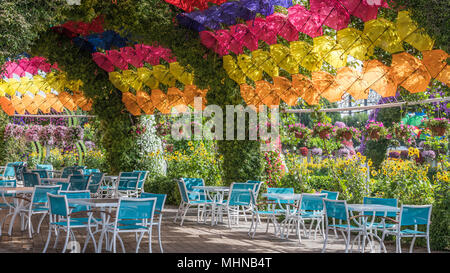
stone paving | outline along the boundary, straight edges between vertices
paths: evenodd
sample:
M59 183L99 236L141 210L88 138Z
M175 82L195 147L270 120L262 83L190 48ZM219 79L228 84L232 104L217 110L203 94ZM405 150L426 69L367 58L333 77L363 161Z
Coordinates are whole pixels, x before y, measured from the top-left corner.
M211 227L210 222L204 223L197 223L197 215L195 210L190 211L186 217L183 226L173 222L177 207L167 206L164 211L162 230L162 241L164 253L320 253L323 245L323 239L319 234L315 240L312 235L309 239L303 236L300 245L294 232L290 234L289 239L281 239L273 235L273 225L270 225L268 234L266 232L266 223L264 219L258 229L254 239L249 238L248 233L251 221L249 216L248 221L240 220L239 225L233 225L230 230L226 217L223 223ZM34 234L32 239L28 238L28 230L20 231L20 222L18 217L15 222L12 236L8 236L9 218L3 226L0 241L0 253L42 253L48 234L48 216L44 221L39 234ZM341 235L337 238L330 232L329 241L326 252L343 252L345 248L344 241ZM121 235L127 252L135 252L136 244L135 235ZM56 248L53 250L54 236L48 248L49 253L62 251L65 233L63 233ZM153 228L152 249L155 254L160 252L156 228ZM82 248L84 243L86 232L79 230L74 233ZM148 252L148 241L146 235L141 243L140 252ZM386 247L389 253L395 252L395 245L388 243ZM427 249L415 246L414 252L426 252ZM86 252L94 253L93 244L89 243ZM36 229L39 216L34 216L33 225ZM403 251L408 252L409 245L403 243ZM117 243L117 251L122 252L119 242ZM0 220L6 214L3 210L0 214Z

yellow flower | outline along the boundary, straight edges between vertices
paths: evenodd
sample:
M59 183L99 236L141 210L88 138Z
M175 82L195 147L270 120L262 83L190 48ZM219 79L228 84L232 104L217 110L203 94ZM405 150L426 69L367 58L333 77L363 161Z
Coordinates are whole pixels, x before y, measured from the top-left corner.
M374 170L371 171L372 176L376 176L377 174L378 173Z
M189 141L188 144L190 146L192 146L193 145L191 141Z
M372 160L369 159L368 164L369 167L372 166L373 162L372 164Z

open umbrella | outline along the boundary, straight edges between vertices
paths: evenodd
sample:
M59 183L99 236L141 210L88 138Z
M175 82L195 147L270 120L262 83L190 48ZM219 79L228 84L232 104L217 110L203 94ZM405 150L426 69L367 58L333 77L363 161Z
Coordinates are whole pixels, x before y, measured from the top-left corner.
M0 105L2 109L6 114L10 116L14 115L15 111L15 109L11 101L7 98L3 96L1 96L0 99Z
M261 80L263 76L262 69L259 67L257 67L250 56L244 54L237 56L237 63L238 65L246 76L255 81L257 81Z
M369 57L373 55L374 49L374 45L366 35L361 31L354 28L348 27L350 28L345 28L337 32L337 41L339 45L343 48L345 53L352 56L357 59L364 61L368 59Z
M300 62L299 61L295 56L296 55L292 55L289 48L281 44L270 45L270 54L273 60L277 65L291 74L295 74L299 72L299 66Z
M121 70L127 70L128 68L128 64L126 60L125 60L120 52L116 50L110 50L106 52L106 55L113 65L120 69Z
M172 88L168 88L167 95L167 96L169 103L169 107L170 109L175 108L179 114L187 111L187 105L185 101L184 95L182 91L175 87L170 87Z
M169 64L170 73L180 82L186 85L192 85L194 80L194 74L189 72L177 62L174 62Z
M405 52L397 54L394 54L392 58L392 62L390 70L390 74L395 81L397 85L400 85L412 93L422 92L426 90L431 79L431 76L428 72L424 64L420 60L409 54Z
M379 19L372 20L365 23L363 31L375 46L378 46L390 53L400 52L404 51L401 41L400 37L399 37L394 23L383 18L377 18Z
M223 66L229 77L233 80L239 84L242 84L246 82L246 77L242 70L241 70L235 62L233 57L229 55L227 55L223 57Z
M310 0L310 10L315 13L319 15L323 19L322 23L327 26L332 28L336 30L339 30L347 27L350 22L350 15L347 9L343 7L339 0Z
M252 61L255 66L256 67L261 69L269 75L269 76L274 77L279 75L279 71L278 67L274 62L271 57L269 52L261 49L259 49L252 52Z
M336 81L335 77L329 73L324 71L318 71L316 72L312 72L312 81L315 88L320 95L322 97L326 99L330 102L335 102L340 101L346 90L340 85Z
M169 69L163 65L156 65L158 66L153 66L153 75L159 82L168 86L171 87L175 86L176 78L171 74Z
M288 9L289 22L295 27L297 31L308 35L314 38L315 37L323 35L322 23L322 19L319 14L311 12L311 11L300 5L296 5Z
M366 99L368 98L369 91L369 84L362 79L362 73L353 68L347 67L343 67L337 71L336 80L337 84L353 97L355 100Z
M292 86L292 83L287 78L281 77L273 77L273 88L274 90L284 102L290 106L295 106L297 103L298 99L300 96L300 91Z
M92 54L93 61L99 66L99 67L108 72L113 72L114 70L114 66L110 59L104 54L102 53L96 52Z
M136 92L136 101L139 107L143 110L145 114L150 115L152 115L154 111L155 108L151 100L151 96L147 92L140 90Z
M372 60L364 62L363 70L363 79L368 83L369 87L383 97L390 97L395 96L397 89L397 85L389 73L390 69L379 61L377 60Z
M434 42L431 38L425 31L423 28L419 28L416 22L411 19L408 11L399 11L396 23L397 32L401 40L408 43L417 49L421 51L432 50L433 48Z
M294 25L288 20L288 16L284 14L279 13L275 13L265 18L266 19L267 29L273 33L274 35L278 35L282 37L288 41L297 41L299 38L298 32Z
M132 115L137 116L141 115L141 110L136 100L136 97L130 92L123 92L122 95L122 101L124 104L126 108Z
M338 68L346 66L347 60L347 55L341 45L337 43L335 39L327 35L317 37L313 39L314 47L313 51L319 55L327 62L335 68Z
M143 65L144 56L141 55L136 52L135 48L131 47L124 47L120 49L120 53L127 63L131 64L132 65L137 68L140 67L144 66Z
M295 60L299 62L300 65L310 71L317 71L321 69L323 61L321 56L318 51L313 50L313 46L312 46L306 42L302 41L296 41L290 43L290 50L291 54Z
M161 113L165 114L169 114L171 110L170 106L169 101L166 94L165 94L159 89L154 89L156 90L152 90L151 97L153 104Z
M293 87L300 91L300 95L305 102L309 105L317 105L320 99L320 95L319 91L315 88L312 81L304 75L300 74L294 74L296 75L292 75L292 83Z

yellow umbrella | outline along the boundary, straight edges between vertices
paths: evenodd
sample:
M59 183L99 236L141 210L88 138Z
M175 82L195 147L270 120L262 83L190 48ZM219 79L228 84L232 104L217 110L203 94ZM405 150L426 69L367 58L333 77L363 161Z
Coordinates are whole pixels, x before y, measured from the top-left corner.
M408 11L399 11L398 16L396 22L396 26L398 34L400 39L408 43L417 49L421 51L432 50L434 42L428 34L426 34L423 28L419 28L417 24L410 18Z

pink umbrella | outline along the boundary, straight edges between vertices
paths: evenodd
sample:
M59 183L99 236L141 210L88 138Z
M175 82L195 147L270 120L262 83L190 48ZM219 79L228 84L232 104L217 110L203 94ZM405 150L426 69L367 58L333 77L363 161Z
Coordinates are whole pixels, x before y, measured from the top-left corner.
M38 68L31 63L30 60L26 59L22 59L18 61L20 68L21 66L24 72L23 75L19 75L21 76L25 76L25 72L27 72L33 75L37 74L38 70Z
M229 47L230 47L230 50L236 54L241 54L243 53L243 49L244 39L247 34L249 31L246 25L240 24L236 25L234 25L230 27L229 33L232 37Z
M313 13L300 5L296 5L288 9L289 20L296 29L298 31L308 35L312 37L322 36L323 34L322 23L323 19L321 18L319 14Z
M244 35L242 35L242 45L249 49L251 51L257 50L258 48L258 38L252 33L247 25L243 24L237 24L239 25L232 26L230 27L230 31L235 38L237 36L233 35L235 33L244 33Z
M225 30L219 30L215 33L210 31L204 31L200 32L200 36L202 44L203 44L208 48L212 49L218 54L221 56L229 54L229 50L228 46L231 40L232 40L232 36Z
M341 5L339 0L311 0L310 3L311 7L311 11L319 15L323 18L323 24L337 30L339 30L347 27L350 21L350 13Z
M288 16L284 14L279 13L275 13L271 15L266 17L266 22L270 30L277 35L279 35L288 41L295 41L299 39L298 31L296 29L291 23L288 19Z
M105 54L97 52L96 52L92 54L93 61L94 61L99 67L108 72L113 72L114 70L114 66L113 64Z
M143 65L143 56L138 54L134 48L130 47L124 47L120 49L120 52L122 56L126 61L128 63L134 66L135 67L142 67Z
M348 10L350 14L355 16L361 19L365 22L372 20L377 18L378 8L379 6L374 5L370 5L369 2L377 2L379 1L357 0L339 0L344 7Z
M115 50L110 50L106 52L106 54L107 56L114 66L115 66L122 70L126 70L128 69L128 65L127 61L123 58L119 51Z
M265 19L259 17L252 20L246 22L249 29L259 41L260 39L270 45L278 43L277 42L277 38L276 33L274 33L268 29L268 26Z

